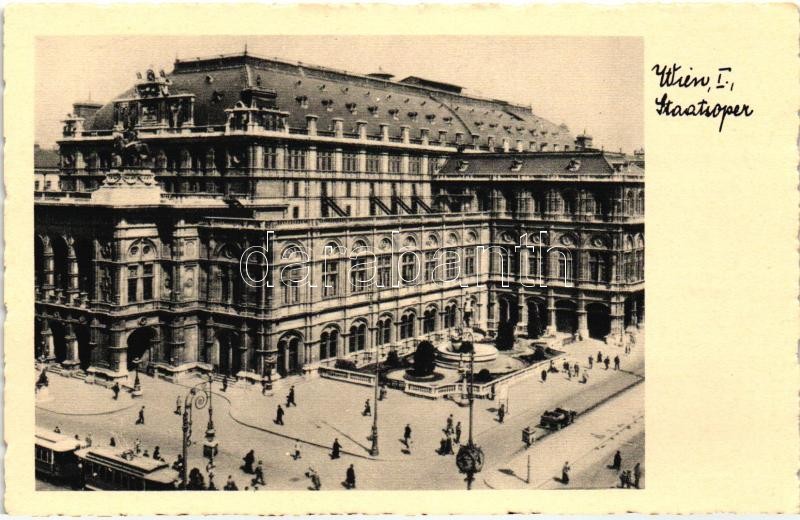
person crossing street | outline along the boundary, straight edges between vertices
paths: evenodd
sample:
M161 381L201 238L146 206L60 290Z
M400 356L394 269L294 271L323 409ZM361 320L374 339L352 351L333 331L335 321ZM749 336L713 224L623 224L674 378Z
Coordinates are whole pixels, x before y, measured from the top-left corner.
M144 425L145 423L145 418L144 413L145 407L143 404L140 409L138 413L138 417L135 423L137 425Z
M284 425L283 416L284 418L284 411L280 404L277 407L276 415L275 424L280 425Z

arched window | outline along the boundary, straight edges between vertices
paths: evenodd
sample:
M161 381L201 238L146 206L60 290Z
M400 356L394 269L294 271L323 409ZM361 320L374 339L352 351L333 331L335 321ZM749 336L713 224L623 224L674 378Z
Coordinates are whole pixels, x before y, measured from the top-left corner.
M455 302L452 302L445 307L444 318L444 322L443 326L446 329L454 328L456 324L456 318L457 306Z
M414 285L417 281L418 271L417 267L418 261L417 255L411 251L407 251L400 254L402 282L407 285Z
M476 251L475 247L466 247L464 250L464 276L470 276L476 274Z
M598 283L605 283L608 279L608 274L606 266L606 259L604 253L591 252L589 255L589 277L590 281Z
M320 336L320 347L319 356L320 360L336 357L338 352L338 347L339 333L337 329L331 327L331 328L324 330Z
M350 353L362 351L366 348L366 323L361 322L351 325L350 330L348 350Z
M391 341L391 334L392 320L390 316L385 316L378 320L377 324L376 335L376 345L379 346L388 345Z
M572 253L568 250L557 250L559 251L554 251L556 264L557 264L557 279L566 281L564 283L569 283L573 281L574 274Z
M423 326L423 333L425 334L433 332L436 330L437 318L437 309L434 305L426 309L424 313Z
M407 339L415 337L415 324L416 316L413 311L408 311L401 316L400 331L400 339Z

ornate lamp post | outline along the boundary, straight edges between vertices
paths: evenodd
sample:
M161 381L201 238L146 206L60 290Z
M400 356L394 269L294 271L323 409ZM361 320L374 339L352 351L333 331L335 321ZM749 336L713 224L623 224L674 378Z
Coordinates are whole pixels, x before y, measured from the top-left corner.
M374 457L379 456L378 439L378 427L377 423L378 417L378 403L379 381L380 368L379 365L379 352L377 344L375 350L376 354L375 359L375 371L374 394L373 405L374 403L373 422L371 432L371 442L370 455Z
M139 372L141 357L134 360L135 366L135 374L134 385L133 390L131 395L134 397L138 397L143 394L142 390L139 376Z
M456 463L460 472L466 474L467 489L470 490L475 474L481 471L484 461L484 454L481 448L473 443L473 404L474 400L473 389L474 367L474 349L470 354L469 370L468 374L469 380L467 391L469 407L468 443L460 447L456 457Z
M193 418L192 416L193 408L202 409L209 405L209 418L205 435L207 440L204 443L204 455L209 456L211 465L213 466L213 458L217 451L217 447L218 443L214 440L215 432L213 421L213 407L211 402L212 390L211 383L213 379L210 373L208 380L201 382L192 387L185 398L182 425L183 438L182 447L183 464L180 471L181 489L186 489L188 481L188 448L192 443L191 437L192 433Z

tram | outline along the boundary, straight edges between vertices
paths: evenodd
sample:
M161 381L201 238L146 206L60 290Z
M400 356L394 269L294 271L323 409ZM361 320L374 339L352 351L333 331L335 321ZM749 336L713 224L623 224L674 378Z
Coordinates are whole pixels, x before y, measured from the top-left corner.
M79 469L76 454L76 450L86 447L84 442L37 426L35 434L35 469L37 476L56 481L74 483L79 475Z
M179 478L178 472L169 466L166 462L148 457L134 455L132 450L121 452L108 448L97 448L89 447L75 452L82 469L84 489L97 491L104 490L150 491L157 490L176 490Z

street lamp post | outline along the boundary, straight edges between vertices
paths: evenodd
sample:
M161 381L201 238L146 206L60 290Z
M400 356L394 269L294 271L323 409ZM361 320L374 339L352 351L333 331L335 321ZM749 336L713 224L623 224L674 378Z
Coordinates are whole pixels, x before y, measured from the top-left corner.
M193 421L192 412L194 408L201 409L209 405L209 419L206 431L206 440L204 444L204 454L210 454L211 464L213 467L213 456L217 450L217 443L214 439L215 433L213 421L213 409L211 405L211 400L212 390L211 385L212 377L209 373L209 381L203 381L193 386L187 394L184 403L184 409L182 421L182 452L183 464L180 469L180 473L181 489L186 489L188 482L188 449L192 442L191 438ZM206 451L208 447L211 451Z
M378 437L378 427L377 423L378 417L378 400L380 368L379 363L379 351L376 343L375 350L376 354L375 359L375 371L374 394L374 405L373 422L371 432L371 444L370 455L374 457L379 456Z
M137 358L134 360L135 366L135 374L134 385L133 390L131 394L134 397L138 397L143 394L140 381L139 374L139 370L141 358Z
M474 397L473 392L474 370L474 347L470 354L469 370L468 374L469 380L467 390L469 406L468 443L460 447L456 457L457 466L460 472L466 474L467 489L470 490L475 474L481 471L484 461L484 454L481 448L473 443L473 411Z

